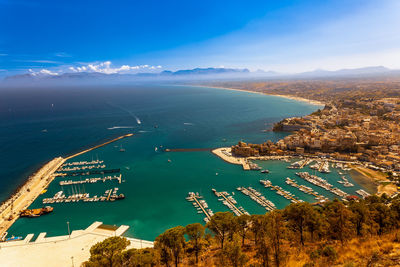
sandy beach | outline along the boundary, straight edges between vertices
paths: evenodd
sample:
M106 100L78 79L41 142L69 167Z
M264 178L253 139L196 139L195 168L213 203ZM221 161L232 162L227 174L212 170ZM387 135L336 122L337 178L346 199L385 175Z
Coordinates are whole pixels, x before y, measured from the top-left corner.
M53 180L55 171L67 160L61 157L57 157L52 160L46 164L38 171L30 177L26 183L19 189L17 193L10 197L6 202L1 205L0 210L1 217L0 218L0 236L2 236L13 223L19 218L19 214L21 210L28 208L32 203L41 193Z
M325 103L321 102L322 101L313 100L295 96L288 95L270 94L265 93L261 92L254 91L242 89L230 88L224 87L208 86L200 85L196 85L194 86L199 87L214 88L228 90L245 92L258 94L265 95L275 96L298 101L305 102L312 105L323 106L325 106Z

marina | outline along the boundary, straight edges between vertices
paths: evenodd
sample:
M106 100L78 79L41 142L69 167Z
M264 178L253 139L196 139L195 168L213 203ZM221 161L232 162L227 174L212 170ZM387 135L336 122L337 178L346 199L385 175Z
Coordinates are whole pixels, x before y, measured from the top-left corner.
M286 168L290 169L301 169L313 162L313 160L311 159L304 159L300 160L291 164L291 165Z
M293 203L299 203L304 201L299 199L295 195L290 192L283 189L279 186L273 185L271 181L269 180L260 180L260 183L266 188L271 188L271 190L276 190L276 193L281 196L289 200Z
M118 192L119 188L115 187L117 188L106 190L104 194L103 195L98 197L97 195L90 197L89 193L80 193L82 192L77 193L67 196L66 197L63 191L61 191L57 192L52 198L44 198L42 201L43 204L61 203L80 202L80 201L85 202L111 201L119 200L125 198L124 194L118 194Z
M241 192L245 195L249 196L252 200L256 202L266 209L267 211L271 211L276 209L276 205L269 200L268 200L259 192L251 187L246 188L244 187L238 187L237 190Z
M286 184L287 184L298 189L303 192L310 195L313 195L318 202L324 202L329 200L328 198L322 195L315 191L310 187L303 185L299 185L295 180L288 177L286 179Z
M63 164L62 167L75 166L90 165L101 164L105 162L102 160L98 160L98 159L96 160L88 161L84 161L68 162Z
M213 212L211 209L209 209L207 202L204 200L202 196L200 196L198 192L194 193L195 192L189 192L187 197L185 198L190 202L192 202L193 206L197 209L197 213L201 214L202 212L205 216L204 220L207 224L209 222L214 213Z
M104 174L119 173L120 171L119 167L118 169L112 169L104 170L106 169L98 170L94 170L86 171L69 172L65 173L59 172L55 173L56 177L62 177L67 176L65 177L72 176L81 176L99 174Z
M341 176L341 180L340 180L337 182L343 184L343 186L348 187L352 187L355 185L351 183L350 183L346 177L345 176Z
M63 186L66 185L72 185L90 183L96 183L100 181L104 182L108 181L117 180L121 185L122 180L122 176L121 174L118 176L109 176L101 177L87 178L83 180L69 180L61 181L60 180L59 185Z
M370 196L370 194L364 190L362 189L360 189L355 192L365 199L366 197Z
M64 167L59 170L60 171L64 172L67 171L67 172L72 171L89 170L94 169L106 168L106 165L104 164L100 165L100 164L96 165L84 165L69 167Z
M334 187L324 179L320 177L313 175L312 175L307 172L297 172L296 175L303 179L332 193L338 196L343 198L347 196L348 196L348 194L338 188Z
M218 192L214 189L212 189L213 193L218 197L222 197L217 200L221 201L226 206L237 216L244 215L242 214L250 215L242 206L238 207L236 206L237 202L228 192Z

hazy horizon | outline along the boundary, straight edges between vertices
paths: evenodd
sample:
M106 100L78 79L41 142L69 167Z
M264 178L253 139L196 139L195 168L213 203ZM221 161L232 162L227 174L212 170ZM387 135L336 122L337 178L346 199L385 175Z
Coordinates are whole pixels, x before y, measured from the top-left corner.
M110 74L156 73L161 71L213 67L246 68L252 71L263 70L290 74L311 71L318 69L331 70L359 68L371 66L383 66L393 69L400 69L400 20L400 2L392 0L375 1L371 0L331 1L270 1L230 2L226 1L193 3L185 1L172 1L168 2L150 1L142 2L120 1L112 4L102 1L79 3L75 1L55 2L44 0L35 1L1 0L0 5L0 21L2 28L0 38L0 77L26 73L55 76L64 73L95 72Z

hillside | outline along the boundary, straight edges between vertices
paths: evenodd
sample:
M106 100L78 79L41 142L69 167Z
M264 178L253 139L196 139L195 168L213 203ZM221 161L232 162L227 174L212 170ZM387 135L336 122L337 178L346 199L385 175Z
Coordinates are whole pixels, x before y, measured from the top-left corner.
M376 266L400 266L400 197L392 199L384 195L382 197L372 196L364 200L342 202L335 200L327 203L322 206L313 206L308 203L292 204L282 210L276 210L264 215L256 215L235 217L229 212L216 213L205 227L197 223L186 226L179 226L169 229L156 238L155 248L139 250L125 250L126 242L123 238L112 238L92 247L90 261L84 262L83 266L241 266Z

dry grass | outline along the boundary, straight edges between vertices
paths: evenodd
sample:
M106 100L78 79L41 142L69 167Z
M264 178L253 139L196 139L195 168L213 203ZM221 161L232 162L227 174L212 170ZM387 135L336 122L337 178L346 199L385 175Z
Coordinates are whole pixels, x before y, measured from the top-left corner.
M342 266L346 267L371 266L400 266L400 231L398 231L379 237L375 236L368 238L355 238L343 244L339 242L330 242L306 243L304 249L297 246L291 246L288 244L284 244L281 249L288 254L282 266L289 267L301 267L307 264L314 264L308 266ZM213 243L201 256L199 264L195 265L194 258L186 258L180 266L195 266L204 267L221 266L218 257L219 250L217 245ZM254 248L250 242L245 246L244 251L249 259L246 266L260 266L260 260L256 257ZM322 249L327 246L334 248L337 254L337 258L333 260L328 257L321 255L315 258L309 256L318 249Z

